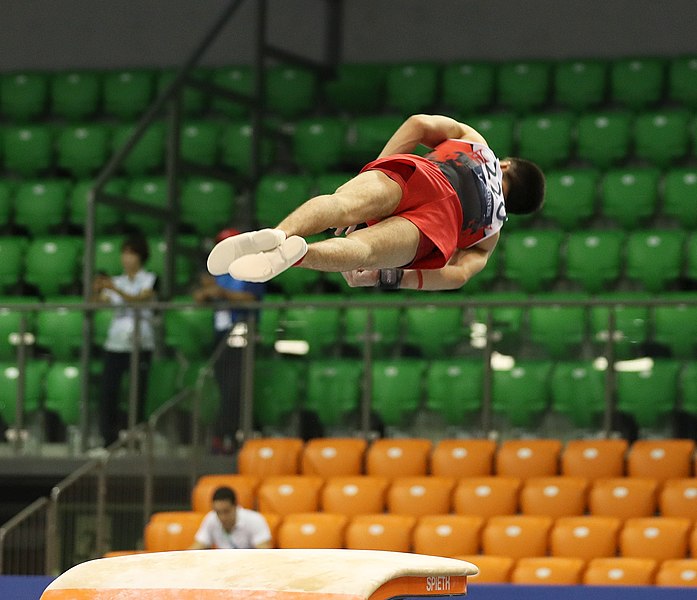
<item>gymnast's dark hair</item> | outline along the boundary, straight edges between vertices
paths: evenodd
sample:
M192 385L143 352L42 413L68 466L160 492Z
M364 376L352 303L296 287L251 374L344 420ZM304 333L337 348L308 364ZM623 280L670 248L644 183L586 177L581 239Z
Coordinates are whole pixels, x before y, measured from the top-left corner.
M545 190L545 176L539 167L534 163L528 160L519 158L506 158L510 163L509 168L505 171L504 176L508 183L508 188L505 197L505 203L507 214L528 214L536 212L543 206Z
M226 500L235 506L237 503L237 499L234 490L229 487L224 486L216 489L213 494L212 499L214 501Z

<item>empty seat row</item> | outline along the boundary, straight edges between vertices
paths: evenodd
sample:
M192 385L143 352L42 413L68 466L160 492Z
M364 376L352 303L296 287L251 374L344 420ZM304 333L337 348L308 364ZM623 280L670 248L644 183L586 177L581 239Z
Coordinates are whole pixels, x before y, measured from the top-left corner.
M384 425L399 427L410 423L417 413L424 412L440 416L445 425L461 426L476 420L483 405L484 373L481 360L456 358L427 360L411 358L374 359L370 372L370 387L365 391L363 385L365 373L361 359L312 359L306 362L259 357L256 363L257 374L254 393L256 420L262 426L281 427L290 415L301 409L312 410L326 427L338 427L357 415L364 391L369 393L371 409ZM593 360L520 360L493 370L491 378L491 406L494 416L514 427L534 430L549 411L568 420L572 426L583 429L596 429L601 426L607 403L606 390L607 369ZM630 362L615 373L617 409L631 416L639 427L660 429L679 407L683 414L697 415L694 392L697 379L696 363L667 359L645 359L634 365Z
M592 481L573 476L532 477L525 480L511 476L466 477L460 478L431 475L391 478L367 475L321 477L310 475L273 476L261 480L241 475L202 476L192 491L192 508L198 512L210 510L212 494L217 487L225 485L237 490L240 504L258 509L262 512L283 515L317 511L348 515L388 513L413 516L457 514L487 518L504 515L540 516L553 518L591 516L612 518L622 521L633 518L670 517L697 523L697 478L669 479L659 484L657 480L640 477L600 478Z
M674 439L654 439L638 440L630 444L624 439L576 439L563 443L558 439L510 439L499 442L483 439L443 439L435 442L422 438L380 438L369 444L361 438L315 438L307 442L297 438L271 438L248 439L240 451L237 466L239 475L253 478L249 484L253 487L268 476L304 475L318 477L368 475L388 478L430 475L455 478L482 477L494 474L522 479L561 475L588 479L628 477L653 479L657 481L692 477L695 446L694 440Z
M315 73L305 68L276 65L265 70L266 90L269 107L283 116L291 117L310 112L322 101L336 111L366 112L385 108L403 112L420 112L441 105L455 110L469 111L495 105L526 111L551 103L576 110L586 109L607 102L635 108L669 100L689 106L697 105L694 89L697 78L697 59L691 55L672 58L636 57L609 60L597 59L541 60L493 62L477 61L353 64L340 65L334 78L320 82ZM84 71L45 73L31 71L5 74L0 80L0 113L8 118L21 120L41 118L48 110L54 115L72 119L89 117L98 113L128 119L142 112L175 74L169 70L140 69L96 72ZM196 69L191 76L240 93L250 94L254 88L252 67L231 65L212 69ZM184 97L185 110L193 115L209 108L235 117L247 112L242 104L215 99L209 104L199 91L188 89Z

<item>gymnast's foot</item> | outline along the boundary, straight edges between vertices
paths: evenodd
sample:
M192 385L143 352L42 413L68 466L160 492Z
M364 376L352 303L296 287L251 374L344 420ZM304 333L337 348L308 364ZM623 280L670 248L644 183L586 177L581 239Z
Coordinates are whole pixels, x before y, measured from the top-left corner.
M299 236L290 236L277 247L271 250L254 254L248 254L237 259L229 266L229 272L232 277L239 280L253 282L265 282L291 267L307 253L308 246L306 240Z
M213 275L221 275L228 272L231 263L243 256L272 250L282 244L286 239L286 235L283 231L276 229L264 229L248 232L224 239L213 248L208 256L207 265L208 271Z

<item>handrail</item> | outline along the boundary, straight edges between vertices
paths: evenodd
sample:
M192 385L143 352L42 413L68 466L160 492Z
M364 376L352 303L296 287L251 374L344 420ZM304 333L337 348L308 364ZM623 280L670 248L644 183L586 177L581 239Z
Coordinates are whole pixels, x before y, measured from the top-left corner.
M0 526L0 575L4 574L4 544L7 537L11 532L37 513L46 508L49 502L47 498L41 497L33 502Z

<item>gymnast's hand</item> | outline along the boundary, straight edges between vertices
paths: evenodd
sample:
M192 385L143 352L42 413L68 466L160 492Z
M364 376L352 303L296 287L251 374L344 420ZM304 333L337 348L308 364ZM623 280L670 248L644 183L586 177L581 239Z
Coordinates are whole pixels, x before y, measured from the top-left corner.
M379 274L379 270L368 270L358 269L346 272L341 272L344 278L350 287L375 287L378 281Z

